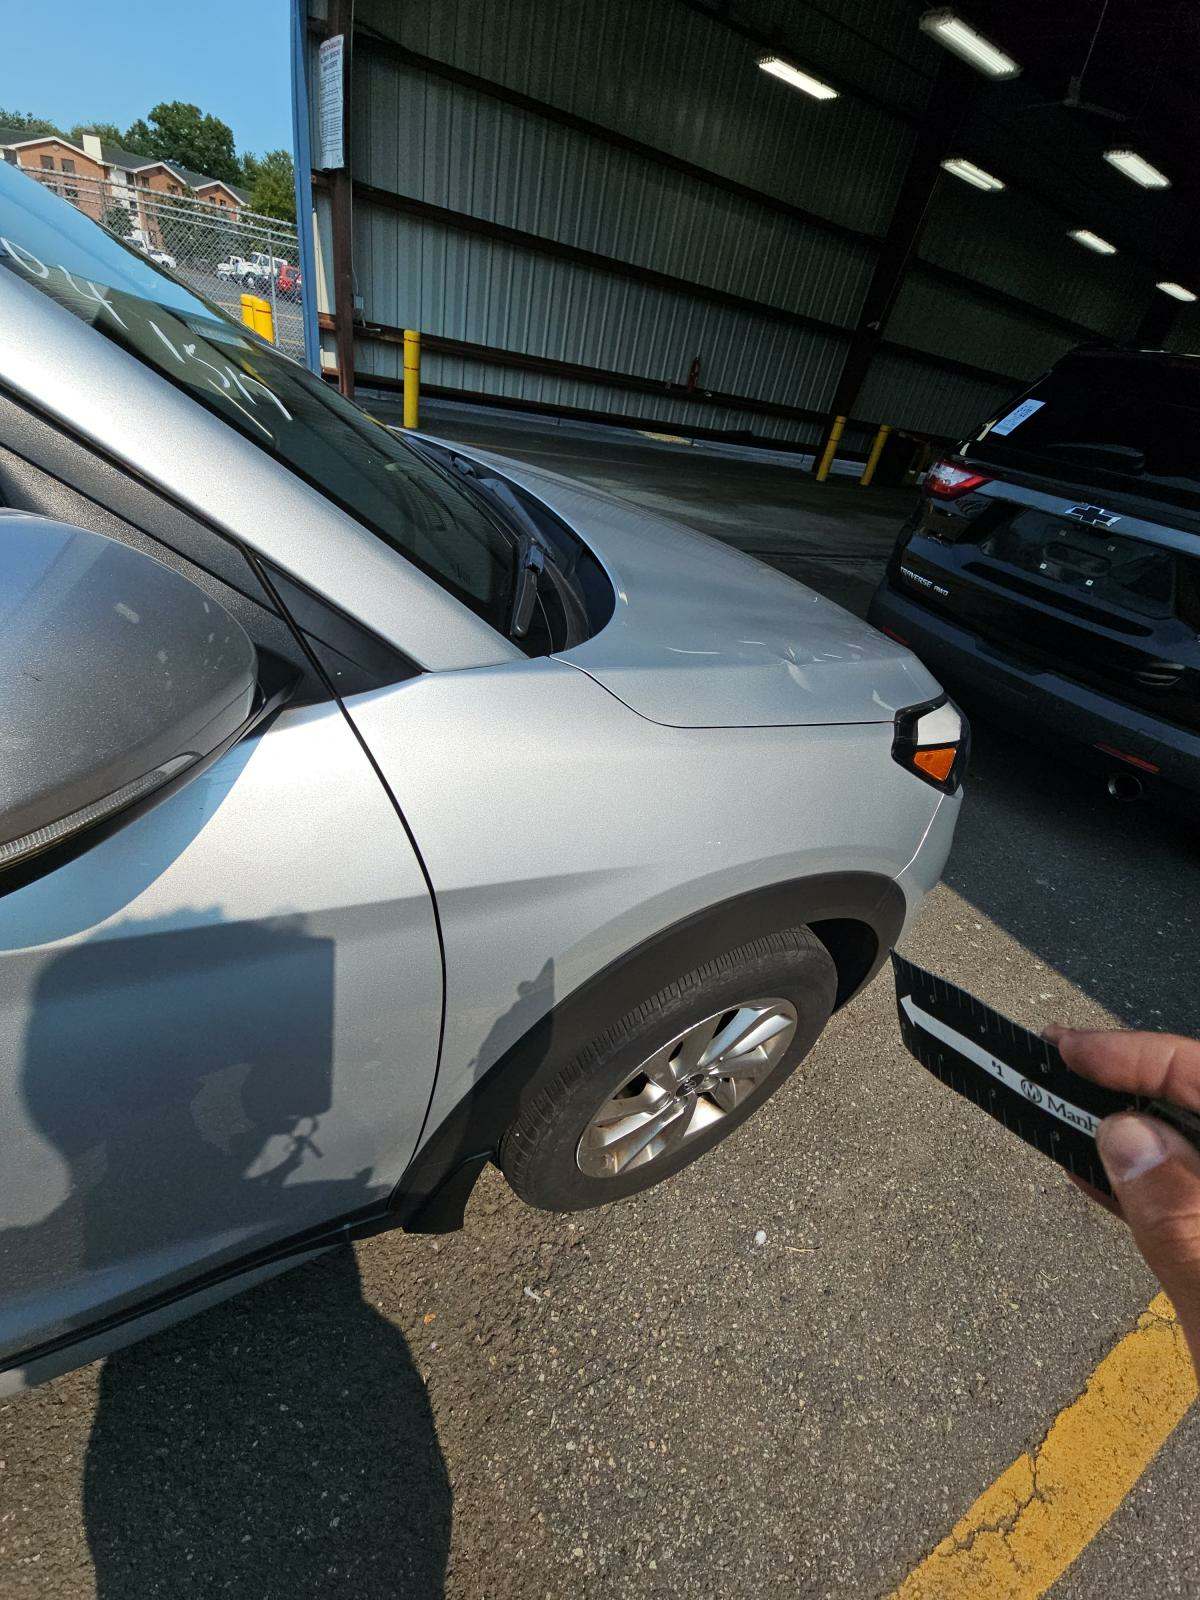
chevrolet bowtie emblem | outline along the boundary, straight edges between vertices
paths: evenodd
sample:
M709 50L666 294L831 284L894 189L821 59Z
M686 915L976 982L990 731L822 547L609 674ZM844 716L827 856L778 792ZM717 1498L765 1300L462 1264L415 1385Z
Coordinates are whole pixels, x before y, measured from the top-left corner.
M1109 512L1100 507L1086 504L1079 504L1069 508L1067 514L1087 524L1104 527L1110 527L1120 520L1120 516Z

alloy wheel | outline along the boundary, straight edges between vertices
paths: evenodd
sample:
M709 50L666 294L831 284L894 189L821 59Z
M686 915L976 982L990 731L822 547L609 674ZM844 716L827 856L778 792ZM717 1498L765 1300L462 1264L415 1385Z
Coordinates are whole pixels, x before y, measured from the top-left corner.
M668 1155L728 1116L763 1082L786 1052L797 1030L798 1013L790 1001L775 997L747 1000L709 1016L685 1029L643 1061L594 1112L578 1144L576 1158L581 1173L594 1178L614 1177Z

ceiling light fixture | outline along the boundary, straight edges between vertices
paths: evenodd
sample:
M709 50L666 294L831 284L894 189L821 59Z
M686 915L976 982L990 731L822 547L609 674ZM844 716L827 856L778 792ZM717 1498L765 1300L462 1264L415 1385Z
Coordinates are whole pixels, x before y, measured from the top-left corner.
M1165 188L1170 186L1170 179L1144 158L1131 150L1113 149L1104 152L1104 159L1138 184L1147 188Z
M981 190L990 191L1003 190L1005 186L1003 182L988 172L962 157L951 157L942 161L941 166L946 171Z
M800 69L777 55L763 55L757 63L761 69L815 99L825 101L837 98L839 92L834 88Z
M1176 299L1183 302L1194 302L1197 298L1196 294L1179 284L1169 281L1165 281L1155 284L1159 290Z
M1022 71L1020 65L1003 51L972 29L947 7L926 12L920 20L920 28L973 67L991 77L998 79L1014 78Z
M1080 244L1100 254L1109 255L1117 253L1116 247L1096 234L1087 229L1075 229L1069 231L1069 236Z

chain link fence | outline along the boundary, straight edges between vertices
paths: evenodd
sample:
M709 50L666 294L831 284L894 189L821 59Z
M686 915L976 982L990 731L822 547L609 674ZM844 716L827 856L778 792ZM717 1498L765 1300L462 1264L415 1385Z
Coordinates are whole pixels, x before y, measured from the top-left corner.
M297 231L294 224L252 212L230 201L226 204L203 200L185 192L169 193L146 186L55 171L24 168L25 174L64 198L107 229L173 273L181 281L240 322L242 294L261 296L271 307L275 342L282 352L304 361L304 345Z

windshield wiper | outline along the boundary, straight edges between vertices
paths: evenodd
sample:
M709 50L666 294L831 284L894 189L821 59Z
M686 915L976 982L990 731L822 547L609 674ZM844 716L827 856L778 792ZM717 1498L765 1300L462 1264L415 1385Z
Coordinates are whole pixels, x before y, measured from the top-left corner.
M509 635L516 639L525 637L530 627L537 598L539 581L546 564L545 552L527 535L522 533L509 627Z
M509 636L519 640L528 634L542 579L558 603L551 610L561 613L559 648L566 648L587 638L590 632L586 599L569 561L565 565L562 554L539 526L536 519L509 483L482 464L476 464L448 446L425 440L405 439L409 445L433 457L438 463L466 481L469 490L481 497L500 518L517 542L515 583L508 628Z
M474 464L451 452L450 457L452 469L470 482L473 488L501 510L518 541L515 582L508 630L510 638L521 639L528 634L538 596L539 582L547 566L547 554L535 525L524 507L504 481L481 473Z

